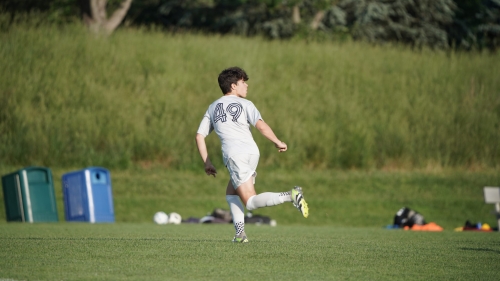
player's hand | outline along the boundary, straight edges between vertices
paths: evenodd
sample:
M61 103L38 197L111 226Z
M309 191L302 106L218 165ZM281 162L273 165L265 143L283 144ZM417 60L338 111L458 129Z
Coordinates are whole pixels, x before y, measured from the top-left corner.
M210 176L211 175L215 177L216 177L217 172L215 167L210 163L206 163L205 166L205 170L206 174Z
M279 149L278 150L279 152L283 152L287 151L287 147L286 143L280 141L280 142L275 144L275 147Z

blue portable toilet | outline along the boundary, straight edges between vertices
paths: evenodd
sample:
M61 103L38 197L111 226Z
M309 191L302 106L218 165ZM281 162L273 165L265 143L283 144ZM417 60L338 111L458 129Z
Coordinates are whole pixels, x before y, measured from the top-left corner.
M65 212L65 217L66 221L77 221L94 223L101 222L115 222L113 199L112 194L110 173L107 169L99 167L89 167L82 170L67 173L62 176L62 181Z

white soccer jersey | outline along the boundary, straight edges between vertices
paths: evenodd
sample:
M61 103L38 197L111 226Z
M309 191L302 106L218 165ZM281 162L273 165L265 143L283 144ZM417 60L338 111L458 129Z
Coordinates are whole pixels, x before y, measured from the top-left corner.
M235 96L224 96L215 101L210 105L201 122L197 133L204 135L205 137L214 130L220 138L222 147L222 153L224 164L226 164L228 159L237 154L254 154L259 155L259 150L250 131L250 124L255 126L259 118L263 120L259 111L251 101Z

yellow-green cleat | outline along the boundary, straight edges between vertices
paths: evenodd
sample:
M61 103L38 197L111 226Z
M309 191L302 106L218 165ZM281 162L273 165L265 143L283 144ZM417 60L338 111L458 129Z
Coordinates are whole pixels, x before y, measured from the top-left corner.
M309 214L308 213L308 206L303 196L302 188L298 186L295 186L291 191L291 195L293 204L302 214L305 218L307 218Z
M235 236L232 241L234 243L247 243L250 241L247 238L246 234L244 232L240 234Z

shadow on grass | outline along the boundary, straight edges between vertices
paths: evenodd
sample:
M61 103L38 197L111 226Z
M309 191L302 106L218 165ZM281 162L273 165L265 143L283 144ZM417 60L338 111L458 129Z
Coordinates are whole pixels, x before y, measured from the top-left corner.
M462 248L464 247L458 249L467 251L484 252L492 252L498 254L500 254L500 251L498 250L489 249L483 248Z
M9 237L11 238L4 237L0 237L0 240L36 240L59 241L167 241L190 242L207 242L222 241L219 239L181 239L175 238L177 239L161 238L73 238L53 237L49 238L43 237Z

